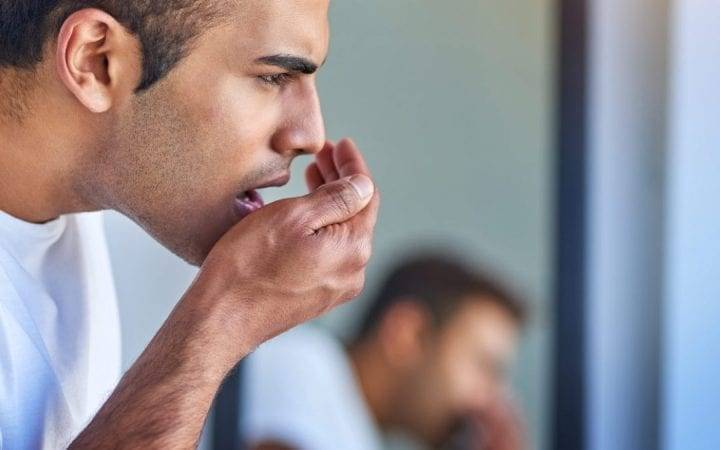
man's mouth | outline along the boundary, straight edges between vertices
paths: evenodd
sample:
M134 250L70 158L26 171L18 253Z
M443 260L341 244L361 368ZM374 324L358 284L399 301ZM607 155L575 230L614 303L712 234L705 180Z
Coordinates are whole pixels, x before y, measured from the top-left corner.
M290 175L286 173L254 188L237 195L235 199L235 210L240 220L262 208L265 206L264 200L258 190L270 187L278 187L286 185L290 179Z
M265 205L262 197L259 192L253 189L242 193L237 196L235 200L235 204L237 212L242 218L260 209Z

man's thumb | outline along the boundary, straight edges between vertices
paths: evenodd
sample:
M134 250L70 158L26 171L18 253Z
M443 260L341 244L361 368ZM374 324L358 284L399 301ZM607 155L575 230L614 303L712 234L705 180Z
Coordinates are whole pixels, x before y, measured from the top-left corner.
M310 209L310 221L309 225L312 229L317 230L330 225L346 222L363 210L370 202L375 190L373 181L365 175L354 175L322 186L312 193L306 196L302 207Z

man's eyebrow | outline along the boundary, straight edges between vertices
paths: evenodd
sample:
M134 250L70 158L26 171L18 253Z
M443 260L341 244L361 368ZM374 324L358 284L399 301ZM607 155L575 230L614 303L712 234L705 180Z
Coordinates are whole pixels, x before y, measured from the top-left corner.
M294 72L306 74L313 74L318 70L319 66L306 58L298 56L282 54L266 56L256 59L257 63L276 66L284 69L290 72Z

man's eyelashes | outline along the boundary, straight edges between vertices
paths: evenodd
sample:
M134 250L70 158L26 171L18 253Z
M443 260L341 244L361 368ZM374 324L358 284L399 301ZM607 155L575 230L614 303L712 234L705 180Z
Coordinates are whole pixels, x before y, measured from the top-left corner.
M264 83L274 86L282 86L286 84L292 80L293 75L289 73L279 73L281 74L265 75L257 77Z

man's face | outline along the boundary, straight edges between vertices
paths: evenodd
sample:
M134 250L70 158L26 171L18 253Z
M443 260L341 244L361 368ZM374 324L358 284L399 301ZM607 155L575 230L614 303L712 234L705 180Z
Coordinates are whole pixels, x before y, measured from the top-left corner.
M503 393L507 384L507 371L514 355L518 331L518 326L515 320L506 310L494 303L479 298L466 301L441 328L431 334L428 340L424 361L416 372L406 394L417 407L412 408L422 415L415 420L419 433L431 443L441 442L470 415L482 413L491 406L495 398Z
M98 201L103 207L116 209L132 218L164 245L193 264L201 264L216 241L237 222L263 204L256 189L287 183L292 159L303 153L315 153L323 147L325 136L314 72L325 60L329 42L328 0L246 0L239 3L221 25L202 34L190 49L186 58L163 80L148 91L135 96L112 112L112 124L102 145L102 150L89 165L92 169Z

